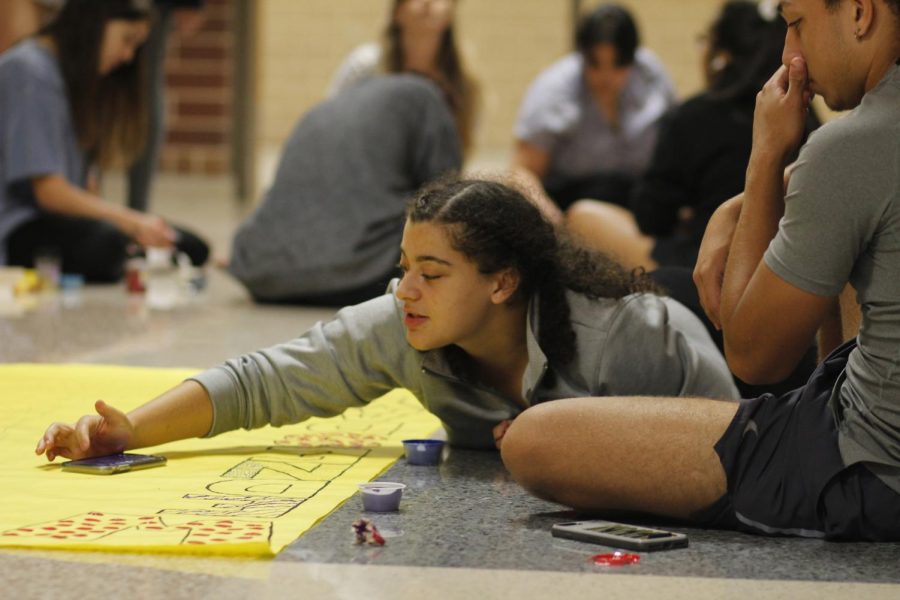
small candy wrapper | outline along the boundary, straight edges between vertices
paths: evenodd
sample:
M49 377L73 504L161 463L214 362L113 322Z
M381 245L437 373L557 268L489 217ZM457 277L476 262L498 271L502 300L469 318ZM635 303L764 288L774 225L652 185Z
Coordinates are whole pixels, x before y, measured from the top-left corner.
M378 531L374 524L370 521L366 519L359 519L352 524L352 529L355 535L355 545L365 544L381 546L385 545L385 541Z

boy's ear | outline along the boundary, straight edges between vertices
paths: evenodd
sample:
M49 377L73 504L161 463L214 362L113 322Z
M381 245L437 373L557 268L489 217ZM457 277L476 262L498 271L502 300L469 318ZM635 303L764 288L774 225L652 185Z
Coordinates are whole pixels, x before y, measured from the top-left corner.
M871 0L854 0L854 14L857 40L866 35L869 31L872 25L874 8Z
M494 286L491 297L492 302L496 304L501 304L506 302L514 296L519 287L520 279L520 273L515 269L510 267L499 272L494 275Z

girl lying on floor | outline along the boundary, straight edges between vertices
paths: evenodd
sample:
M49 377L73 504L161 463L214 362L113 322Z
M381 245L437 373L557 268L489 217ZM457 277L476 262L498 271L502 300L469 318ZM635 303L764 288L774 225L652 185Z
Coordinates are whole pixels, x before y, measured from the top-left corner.
M319 324L292 341L230 360L190 379L126 415L101 400L96 403L97 414L84 416L75 424L52 423L37 444L36 453L71 458L103 455L195 436L213 436L228 430L294 423L312 417L332 416L365 404L395 388L405 388L442 421L452 445L487 449L498 443L511 419L532 405L562 398L615 395L700 396L732 400L737 394L729 370L700 321L681 304L660 295L648 280L630 275L608 258L567 241L520 192L500 183L476 180L453 180L424 189L409 205L400 250L401 278L392 282L386 295L340 310L333 320Z

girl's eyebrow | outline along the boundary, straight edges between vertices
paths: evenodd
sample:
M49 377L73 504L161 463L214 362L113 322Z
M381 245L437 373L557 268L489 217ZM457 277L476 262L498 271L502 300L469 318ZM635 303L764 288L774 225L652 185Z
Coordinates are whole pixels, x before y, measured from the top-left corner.
M453 266L449 261L433 256L429 255L420 255L415 258L415 262L436 262L436 263L448 266Z
M452 263L444 259L435 256L429 255L420 255L415 257L414 261L418 263L423 262L434 262L443 265L448 266L452 266ZM401 257L407 257L405 252L401 247Z

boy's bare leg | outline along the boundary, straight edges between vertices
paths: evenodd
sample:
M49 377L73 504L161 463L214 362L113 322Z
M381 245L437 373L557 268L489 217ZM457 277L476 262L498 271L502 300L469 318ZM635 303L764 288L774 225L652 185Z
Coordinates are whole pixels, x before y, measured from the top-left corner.
M516 418L502 439L502 457L513 477L525 488L539 497L582 510L630 510L685 519L711 505L726 492L726 478L718 456L712 448L727 429L738 407L737 403L694 398L622 397L569 399L547 402L530 408Z

